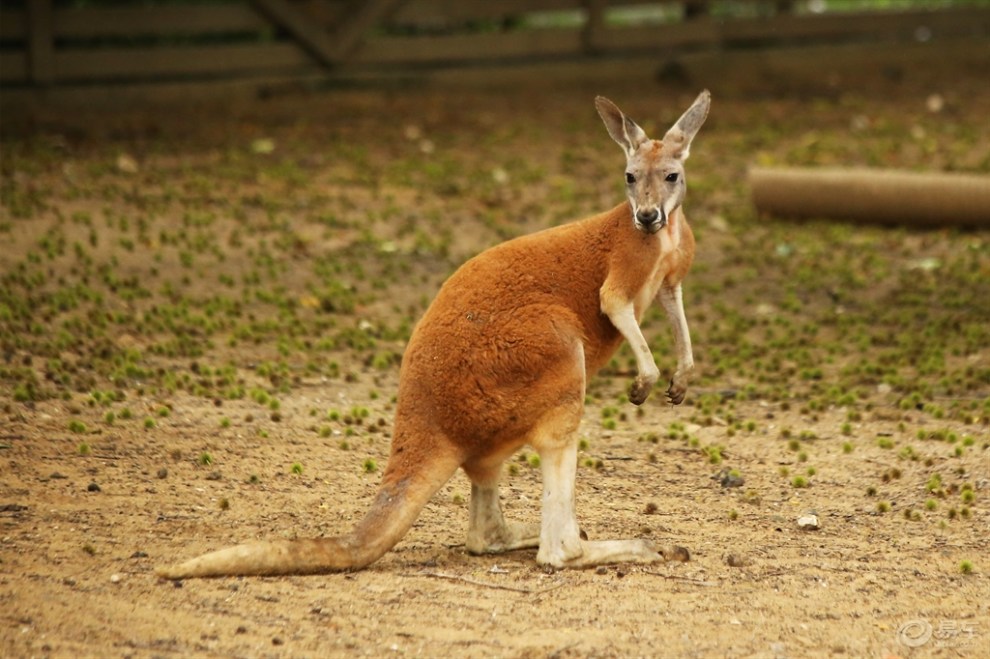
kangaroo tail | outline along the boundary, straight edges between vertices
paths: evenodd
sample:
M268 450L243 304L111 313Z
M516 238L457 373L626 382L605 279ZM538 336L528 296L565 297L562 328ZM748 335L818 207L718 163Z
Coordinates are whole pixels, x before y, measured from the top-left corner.
M368 513L350 533L336 537L264 542L244 544L208 553L180 564L155 569L160 578L175 580L196 577L255 575L302 575L361 569L378 559L403 537L434 493L448 480L458 466L457 458L434 456L416 464L393 451L378 494Z

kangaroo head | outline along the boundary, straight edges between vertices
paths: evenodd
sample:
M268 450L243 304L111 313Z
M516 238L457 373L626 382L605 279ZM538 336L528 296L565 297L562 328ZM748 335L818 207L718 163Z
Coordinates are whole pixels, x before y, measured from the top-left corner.
M627 160L625 174L627 194L633 212L634 224L638 230L651 234L664 228L670 215L682 203L686 189L684 162L688 157L691 142L706 119L710 105L710 93L705 89L691 106L666 133L662 140L651 140L638 125L623 114L617 106L605 97L599 96L595 100L596 107L610 135L624 150Z

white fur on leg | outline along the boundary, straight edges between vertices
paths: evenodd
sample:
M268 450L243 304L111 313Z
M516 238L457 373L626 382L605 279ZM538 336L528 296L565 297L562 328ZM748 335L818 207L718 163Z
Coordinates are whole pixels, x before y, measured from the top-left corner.
M652 353L636 318L634 306L631 302L616 310L607 311L610 320L623 336L633 350L637 364L638 378L652 386L659 377L659 370L654 360Z
M561 567L582 554L583 550L575 512L576 443L568 442L564 447L545 447L540 451L543 486L541 532L537 563Z
M632 349L636 359L638 375L630 389L629 400L637 405L641 405L647 398L653 386L659 378L659 370L655 362L648 344L643 335L636 316L634 304L630 302L615 308L610 307L611 297L603 298L602 310L627 341Z
M663 557L649 541L637 539L602 541L581 541L575 511L576 444L569 443L566 447L543 448L540 453L544 486L543 490L542 527L537 562L544 565L578 568L621 562L631 562L642 563L664 561Z
M534 525L526 524L507 523L504 519L499 500L497 485L480 485L472 482L469 529L466 544L468 551L475 554L498 553L517 549L537 547L539 543L539 528Z
M671 324L675 343L675 350L677 354L677 367L667 394L674 404L680 404L683 400L688 384L688 376L693 368L693 354L690 334L683 305L681 284L671 287L661 287L659 298Z

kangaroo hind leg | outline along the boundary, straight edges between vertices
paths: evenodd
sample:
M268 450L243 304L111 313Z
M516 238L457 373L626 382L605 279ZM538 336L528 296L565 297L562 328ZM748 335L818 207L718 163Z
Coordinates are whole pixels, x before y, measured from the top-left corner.
M571 409L562 408L547 418L534 441L534 446L540 454L543 483L541 535L537 563L560 568L583 568L623 562L648 563L666 560L664 556L648 541L639 539L594 541L582 540L575 510L575 481L577 466L577 430L582 407L578 404Z
M465 469L472 481L469 527L466 544L468 551L474 554L498 553L527 548L534 548L539 545L540 533L540 525L508 522L504 519L499 498L498 483L501 467L500 462L493 466L481 467L474 465L465 465Z

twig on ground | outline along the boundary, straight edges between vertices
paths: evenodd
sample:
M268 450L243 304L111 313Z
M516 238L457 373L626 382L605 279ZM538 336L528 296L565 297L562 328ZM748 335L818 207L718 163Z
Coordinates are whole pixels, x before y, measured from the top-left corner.
M548 588L537 590L521 587L490 583L477 580L461 576L432 571L422 571L417 573L404 573L403 576L425 576L454 581L459 581L473 585L484 587L528 594L540 594L554 590L564 585L560 584Z
M771 577L789 575L798 572L800 568L792 568L790 569L785 569L769 572L757 574L750 574L751 581L757 581Z
M708 581L675 575L666 574L659 572L644 569L642 573L657 576L670 580L693 584L696 585L710 587L715 587L721 585L721 583Z

